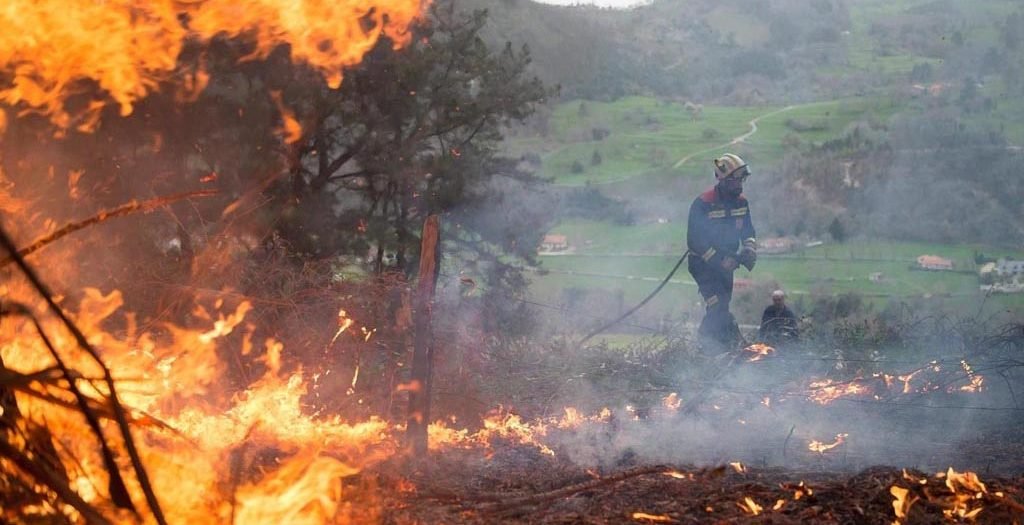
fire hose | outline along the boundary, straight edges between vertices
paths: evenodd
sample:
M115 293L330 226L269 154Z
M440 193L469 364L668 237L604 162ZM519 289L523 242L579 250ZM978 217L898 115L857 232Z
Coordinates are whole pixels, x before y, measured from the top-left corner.
M663 289L690 254L688 249L680 258L672 269L659 285L645 298L639 303L626 312L615 319L607 323L592 331L579 341L578 345L582 346L588 340L627 318L646 304L658 294Z

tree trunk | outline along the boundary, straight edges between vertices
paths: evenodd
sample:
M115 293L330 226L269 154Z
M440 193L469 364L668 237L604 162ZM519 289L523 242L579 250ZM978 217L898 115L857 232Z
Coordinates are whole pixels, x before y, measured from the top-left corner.
M427 429L429 425L433 362L433 352L431 322L431 313L440 259L439 242L439 216L431 215L425 219L421 239L421 248L418 280L414 300L414 347L407 424L407 437L410 450L419 455L427 453Z

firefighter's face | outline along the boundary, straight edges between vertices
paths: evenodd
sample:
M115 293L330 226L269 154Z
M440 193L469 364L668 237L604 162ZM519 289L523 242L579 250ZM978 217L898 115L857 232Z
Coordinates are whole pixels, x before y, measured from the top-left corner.
M739 196L743 190L743 183L749 175L747 168L743 167L726 177L719 178L719 184L724 194L733 197Z

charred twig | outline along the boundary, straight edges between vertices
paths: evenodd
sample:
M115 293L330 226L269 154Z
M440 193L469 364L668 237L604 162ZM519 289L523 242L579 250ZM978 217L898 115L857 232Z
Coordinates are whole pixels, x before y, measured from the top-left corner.
M47 303L50 308L74 337L78 345L87 352L102 370L105 382L107 386L114 415L139 483L150 509L159 525L166 525L166 520L161 509L131 433L125 409L119 402L113 377L110 371L98 353L75 323L69 319L60 306L56 304L51 292L20 254L16 246L4 229L0 225L0 247L4 248L31 284ZM121 479L121 488L124 492L122 503L127 503L127 508L134 508ZM115 479L115 473L118 472L116 464L112 462L111 482ZM89 422L98 428L98 422Z
M554 500L571 496L580 492L587 491L635 477L672 471L670 467L663 465L639 467L598 479L582 482L546 492L509 499L494 503L488 503L477 505L474 510L485 512L498 512L507 511L518 507L535 505Z
M69 223L49 234L37 239L28 246L17 251L18 255L26 257L59 239L75 232L110 219L127 215L137 212L149 212L156 208L170 204L184 199L213 196L217 194L218 190L200 190L151 199L143 201L132 201L111 210L104 210L89 218L81 221ZM6 258L0 259L0 268L9 264L15 259L9 254Z
M1007 495L1004 495L1000 497L989 497L988 501L1002 505L1017 513L1024 515L1024 505L1017 501Z
M792 425L790 430L788 434L783 443L782 452L783 458L787 457L787 450L788 444L793 434L795 429L795 425Z
M1010 380L1006 374L1006 370L1000 370L997 374L1003 379L1010 394L1014 404L1015 408L1020 408L1020 404L1019 404L1014 390L1012 384Z

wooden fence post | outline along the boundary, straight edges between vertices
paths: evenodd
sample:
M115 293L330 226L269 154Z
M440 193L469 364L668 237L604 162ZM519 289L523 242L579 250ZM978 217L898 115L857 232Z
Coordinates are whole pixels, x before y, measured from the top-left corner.
M410 450L417 454L425 454L428 448L427 431L430 420L430 409L433 363L433 351L431 321L432 307L440 261L439 238L439 216L430 214L425 220L422 232L418 279L414 296L414 348L412 364L407 422L407 439Z

